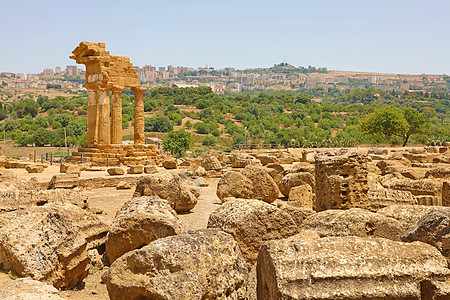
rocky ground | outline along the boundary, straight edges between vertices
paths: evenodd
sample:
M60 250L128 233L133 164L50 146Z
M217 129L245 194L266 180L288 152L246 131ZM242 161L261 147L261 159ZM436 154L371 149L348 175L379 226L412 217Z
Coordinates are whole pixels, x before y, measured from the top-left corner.
M3 270L0 274L0 298L27 299L38 295L39 299L139 299L156 295L169 299L208 297L214 299L280 299L280 297L330 299L345 297L359 299L384 297L436 299L450 297L450 271L446 262L450 258L447 233L450 223L450 147L401 148L335 150L323 149L291 149L287 151L246 151L229 154L213 150L200 159L167 160L146 174L122 166L125 175L112 175L123 171L87 166L29 166L28 162L0 160L0 178L0 255ZM42 282L14 278L22 273Z

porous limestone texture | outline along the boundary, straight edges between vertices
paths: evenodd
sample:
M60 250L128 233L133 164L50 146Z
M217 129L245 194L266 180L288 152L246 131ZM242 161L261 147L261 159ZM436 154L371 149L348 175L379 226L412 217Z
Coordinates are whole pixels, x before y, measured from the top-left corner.
M238 246L231 235L214 229L204 229L196 231L189 231L183 234L159 239L140 249L129 252L116 260L111 266L108 273L107 286L109 296L111 300L170 299L208 299L241 300L248 299L246 288L247 268Z
M285 197L289 197L289 195L291 188L302 185L307 184L311 186L312 190L316 189L315 188L315 180L314 175L308 172L297 172L293 173L289 173L284 176L281 180L279 184L279 188L281 192Z
M216 193L219 198L223 203L224 198L232 197L246 199L250 199L253 193L253 185L251 180L240 172L232 171L228 171L230 172L225 173L223 177L219 180Z
M445 212L450 212L450 207L444 207L416 205L393 205L388 207L387 207L380 210L376 213L389 217L397 219L401 224L404 233L412 230L417 224L417 222L430 212L435 210L439 210Z
M240 199L227 202L210 214L207 227L219 229L232 235L237 242L245 259L250 266L256 261L257 255L260 247L265 241L284 238L293 235L297 233L297 226L289 214L278 208L262 201L251 199L249 200Z
M305 240L292 238L267 242L262 246L258 256L257 271L257 299L431 299L446 290L441 287L449 279L450 273L445 259L436 248L424 243L417 242L409 244L381 238L368 239L357 237L325 237L327 238ZM449 297L448 291L442 296Z
M2 189L0 192L0 212L7 212L26 208L32 206L41 206L45 204L54 202L59 203L70 203L80 207L81 208L87 208L88 197L80 190L69 190L65 189L47 190L26 190L6 189Z
M326 152L315 156L316 202L315 200L314 210L321 211L329 209L346 209L354 207L366 208L368 205L368 183L367 156L353 152Z
M113 222L111 225L106 242L106 255L110 263L113 263L117 258L130 251L141 247L159 238L179 234L183 231L182 223L175 212L170 206L169 202L156 196L142 196L144 197L133 198L125 203L117 213Z
M328 210L313 214L304 219L299 229L302 230L314 230L318 233L320 237L337 236L356 236L369 238L370 237L382 237L397 241L401 241L402 230L401 223L396 219L362 209L358 208L352 208L347 210Z
M5 213L0 214L0 266L5 269L10 270L22 276L29 276L33 279L46 282L58 288L73 287L87 276L89 267L89 260L86 253L87 241L78 231L74 223L67 219L65 215L59 211L48 209L44 206L24 210Z
M421 241L422 242L427 243L437 248L450 263L450 211L432 210L418 221L416 225L413 229L402 236L402 241L407 242Z
M65 299L58 295L59 291L54 287L48 284L29 278L18 278L15 280L9 280L2 283L0 291L0 299L5 300L61 300Z
M138 180L134 194L134 197L147 196L158 196L163 199L169 201L170 205L175 211L180 212L188 211L194 208L197 203L197 199L186 186L182 184L181 179L178 175L167 173L157 173L142 177Z
M242 174L251 180L252 184L252 194L251 198L261 200L266 202L271 203L277 199L279 195L279 190L277 185L273 179L264 167L255 166L249 165L242 170Z

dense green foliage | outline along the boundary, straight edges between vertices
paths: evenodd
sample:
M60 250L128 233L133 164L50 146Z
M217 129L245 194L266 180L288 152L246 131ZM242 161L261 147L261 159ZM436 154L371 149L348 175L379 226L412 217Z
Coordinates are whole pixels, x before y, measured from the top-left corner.
M178 131L171 131L165 139L163 139L163 149L172 153L172 155L180 156L184 153L189 149L190 149L191 139L191 134L182 129Z
M361 144L378 144L382 143L401 144L429 143L435 141L450 141L450 95L444 92L416 93L389 91L379 91L373 88L340 90L336 88L328 90L318 88L310 90L299 89L294 92L267 92L229 93L222 96L214 94L210 87L188 88L177 88L159 87L146 92L144 96L145 111L153 116L145 118L145 132L173 132L174 126L178 126L196 134L195 143L207 146L226 147L246 143L251 145L266 144L292 144L293 139L296 146L315 147L349 146ZM48 98L40 95L38 98L26 97L14 102L0 102L0 120L6 132L6 136L21 145L64 145L64 128L66 128L69 144L82 146L85 142L87 102L86 96ZM131 91L127 90L122 93L123 109L123 128L127 128L133 121L134 109L134 96Z

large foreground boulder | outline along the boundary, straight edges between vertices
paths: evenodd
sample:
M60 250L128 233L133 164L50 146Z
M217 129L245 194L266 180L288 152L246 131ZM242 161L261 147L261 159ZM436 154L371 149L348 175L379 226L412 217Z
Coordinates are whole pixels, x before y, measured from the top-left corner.
M197 199L186 186L182 184L181 178L177 175L168 173L157 173L142 177L138 180L135 192L134 193L134 197L147 196L158 196L163 199L169 201L170 205L175 211L180 212L188 211L195 207L197 203Z
M117 213L107 237L106 246L106 254L110 263L113 263L117 258L130 251L141 247L159 238L179 234L182 232L183 228L182 224L176 213L170 206L168 202L156 196L144 196L142 197L134 198L126 202Z
M399 241L402 234L402 229L401 224L398 220L375 213L370 212L366 210L357 208L353 208L348 210L328 210L311 215L305 219L300 227L300 230L315 230L320 237L337 236L348 236L371 237L381 237Z
M36 280L47 282L58 288L72 287L88 275L89 261L86 251L87 247L87 241L78 231L74 223L69 220L61 211L50 209L44 206L30 209L4 213L0 214L0 265L3 269L11 270L21 276L29 276Z
M450 211L445 211L433 210L420 219L412 230L406 233L402 238L403 241L408 242L420 241L431 245L437 248L446 258L449 263L450 261Z
M278 208L270 204L257 200L248 200L241 199L227 202L210 214L207 227L219 229L230 234L234 237L238 244L244 257L250 266L256 261L258 251L260 247L265 241L284 238L296 234L298 229L295 223L289 214Z
M438 299L434 296L450 297L443 281L449 280L450 271L447 267L447 262L437 249L427 244L418 242L409 244L380 238L368 239L357 237L327 237L327 238L303 240L293 238L267 242L262 246L258 256L257 271L257 291L258 299Z
M220 231L211 229L195 231L189 231L184 234L159 239L140 249L129 252L118 259L111 265L108 276L107 287L110 300L171 299L247 299L246 287L247 269L244 260L235 241L230 235Z

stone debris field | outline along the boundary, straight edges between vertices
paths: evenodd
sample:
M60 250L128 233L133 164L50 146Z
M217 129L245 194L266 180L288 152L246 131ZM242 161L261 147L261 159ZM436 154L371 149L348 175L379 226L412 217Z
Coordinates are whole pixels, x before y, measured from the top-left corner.
M450 299L450 143L437 147L320 149L245 150L228 152L211 150L200 157L176 158L159 154L154 148L139 160L133 160L133 152L145 146L130 147L127 155L119 156L109 168L92 160L70 159L60 164L33 163L32 159L15 160L0 156L0 299L104 299L123 300L163 299ZM103 137L89 135L92 140Z

